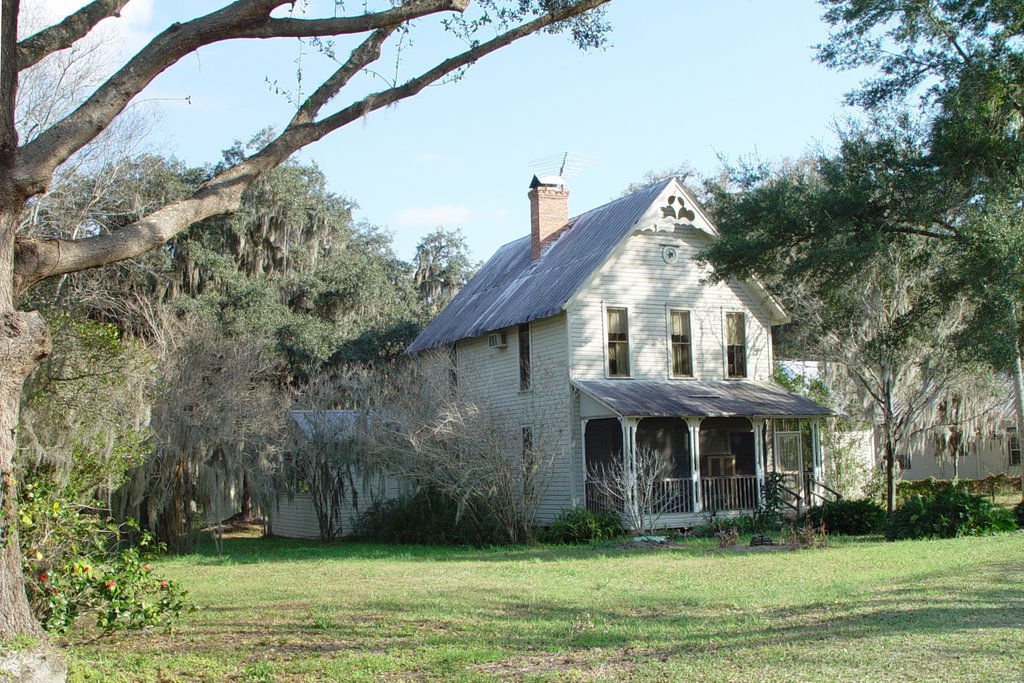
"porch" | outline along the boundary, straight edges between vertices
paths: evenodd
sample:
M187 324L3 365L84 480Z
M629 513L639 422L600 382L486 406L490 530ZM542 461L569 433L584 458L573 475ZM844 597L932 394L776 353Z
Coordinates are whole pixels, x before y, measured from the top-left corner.
M644 505L666 527L689 526L711 515L748 514L764 503L766 472L778 472L783 503L795 512L826 499L828 489L823 482L823 456L819 434L821 420L829 411L811 401L774 385L750 382L712 382L618 381L579 381L583 444L584 491L586 508L623 513L630 506Z

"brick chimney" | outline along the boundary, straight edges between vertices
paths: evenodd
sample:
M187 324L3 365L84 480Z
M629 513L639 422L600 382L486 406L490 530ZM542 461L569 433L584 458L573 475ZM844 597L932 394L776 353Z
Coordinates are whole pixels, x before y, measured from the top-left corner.
M565 187L564 179L556 175L533 177L528 195L531 208L531 249L533 261L538 259L545 245L557 237L568 221L568 191Z

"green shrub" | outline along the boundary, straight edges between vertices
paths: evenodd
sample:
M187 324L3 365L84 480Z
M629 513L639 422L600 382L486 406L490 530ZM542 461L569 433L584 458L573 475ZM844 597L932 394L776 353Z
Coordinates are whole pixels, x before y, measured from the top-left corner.
M132 522L120 525L71 504L59 497L43 478L27 480L19 490L18 523L26 590L33 613L46 631L61 634L67 631L79 615L95 613L97 627L107 632L160 625L171 626L181 613L189 608L186 601L187 595L175 582L161 579L153 574L148 563L165 550L163 545L155 543L152 534L140 531Z
M354 537L365 540L391 544L460 545L483 546L502 543L505 538L492 517L481 504L466 504L460 512L458 502L434 489L425 488L408 497L375 503L356 519Z
M969 480L961 479L956 481L946 480L940 480L932 477L923 480L905 481L901 480L896 482L896 496L897 508L916 496L933 496L940 492L952 489L969 491L971 486Z
M981 495L986 494L992 497L1009 494L1019 490L1019 478L1014 477L1010 477L1004 473L994 474L981 479L967 480L970 492Z
M885 510L872 500L844 500L830 501L820 506L811 508L805 518L815 527L823 526L829 534L850 535L860 535L880 533L885 525Z
M885 533L888 540L927 538L948 538L969 535L981 535L1013 530L1016 524L1011 511L994 505L983 497L972 494L958 486L939 487L933 495L918 495L905 502L889 517Z
M785 476L778 472L767 472L764 478L763 503L758 506L753 515L753 527L749 530L760 533L780 530L782 525L783 513L783 488L785 481Z
M1024 500L1016 505L1013 509L1014 514L1018 527L1024 528Z
M544 542L562 544L580 544L617 538L624 534L618 516L605 511L596 512L585 509L572 509L564 512L558 516L544 533L541 538Z

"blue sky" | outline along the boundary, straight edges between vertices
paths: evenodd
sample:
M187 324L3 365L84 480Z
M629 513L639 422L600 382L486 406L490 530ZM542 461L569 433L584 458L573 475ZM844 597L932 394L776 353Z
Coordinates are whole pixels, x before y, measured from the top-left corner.
M500 244L528 233L527 188L535 159L567 151L593 155L598 161L570 179L570 212L574 215L612 199L647 172L688 163L703 174L719 168L718 155L733 159L755 153L767 159L798 156L815 144L832 144L834 123L852 114L842 103L842 95L856 84L855 76L827 71L814 61L812 46L828 36L815 0L613 0L608 14L614 29L608 50L582 53L560 36L533 36L480 61L460 81L432 88L388 110L375 112L304 151L301 158L316 161L327 175L332 190L358 201L360 218L392 230L399 255L411 258L416 242L436 225L463 229L475 258L486 259ZM307 86L330 65L317 51L291 40L218 44L186 58L159 78L139 99L154 103L160 113L151 146L192 163L212 162L236 139L246 139L265 126L282 126L291 114L287 98L272 88L296 91L295 74L301 64ZM142 0L126 39L128 50L170 20L201 14L210 4L196 0L160 4ZM442 37L426 26L401 64L402 73L412 75L418 61L440 53ZM380 87L382 81L370 78L358 88ZM394 60L385 60L382 70L394 69Z

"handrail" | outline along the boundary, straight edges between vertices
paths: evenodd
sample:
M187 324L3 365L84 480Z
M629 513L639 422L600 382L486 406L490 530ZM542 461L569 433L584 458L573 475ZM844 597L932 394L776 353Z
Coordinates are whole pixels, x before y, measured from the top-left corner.
M798 516L801 514L803 497L801 494L786 487L778 482L777 487L782 491L789 494L798 501L796 506L784 499L781 499L781 502L792 510L796 511Z
M815 487L819 487L830 493L835 497L834 500L838 501L843 499L843 495L828 486L823 482L817 480L812 476L806 477L806 482L812 485L808 487L809 495L817 498L824 502L831 502L827 497L819 493L815 489Z
M843 500L843 495L837 491L828 486L823 482L819 482L815 480L814 483L827 491L835 496L837 500Z

